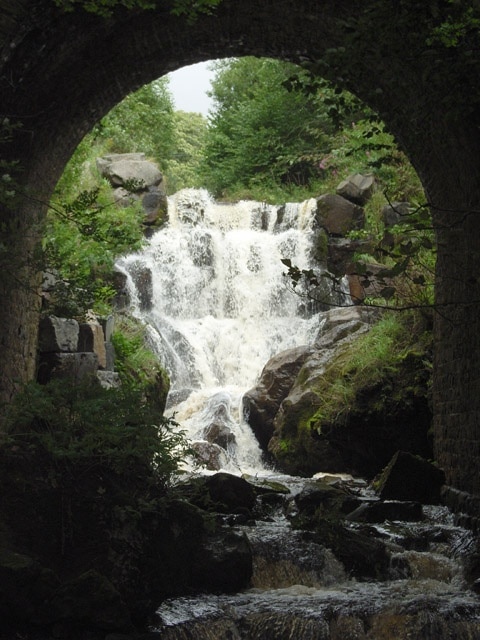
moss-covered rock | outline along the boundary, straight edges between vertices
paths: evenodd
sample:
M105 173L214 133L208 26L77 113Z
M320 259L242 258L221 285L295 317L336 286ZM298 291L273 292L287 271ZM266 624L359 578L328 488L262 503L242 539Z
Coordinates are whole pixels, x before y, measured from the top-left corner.
M378 323L370 332L347 342L327 362L319 353L308 359L300 370L288 396L283 401L274 421L275 431L268 448L281 470L291 474L311 475L318 471L346 472L371 478L383 468L398 449L428 458L432 457L431 437L429 432L432 418L429 393L431 377L431 336L429 332L418 333L402 320L388 318Z

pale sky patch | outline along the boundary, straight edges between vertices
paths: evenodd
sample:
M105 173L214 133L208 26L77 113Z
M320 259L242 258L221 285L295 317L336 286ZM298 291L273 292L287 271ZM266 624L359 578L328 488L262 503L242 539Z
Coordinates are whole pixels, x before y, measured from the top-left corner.
M210 89L210 80L214 77L214 72L208 69L210 62L203 62L185 67L169 74L169 88L174 100L176 110L180 110L188 112L196 112L207 116L208 112L212 105L211 99L207 96L206 92Z

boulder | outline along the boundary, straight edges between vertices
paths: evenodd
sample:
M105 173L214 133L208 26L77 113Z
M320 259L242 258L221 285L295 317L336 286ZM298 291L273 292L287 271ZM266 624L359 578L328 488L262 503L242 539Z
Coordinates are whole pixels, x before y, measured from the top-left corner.
M106 342L110 342L114 330L115 324L115 320L113 315L107 315L109 316L99 318L98 320L103 330L104 335L104 339Z
M445 475L443 471L433 464L420 457L404 451L397 451L380 476L372 484L382 500L412 500L427 504L438 504L441 500L441 489L445 482Z
M243 395L243 410L244 418L248 422L262 449L266 451L274 430L273 424L274 418L280 407L281 402L288 394L300 369L313 350L307 346L303 346L284 351L270 359L263 369L258 384Z
M195 454L195 461L202 466L209 470L218 471L227 464L227 458L225 450L217 444L203 441L191 442L191 447Z
M130 270L131 276L138 293L140 309L144 311L150 309L152 305L153 288L152 275L151 269L140 261L135 262L137 263L131 265Z
M228 593L235 592L248 587L253 572L252 551L247 536L241 533L227 529L222 529L214 534L209 536L204 542L192 566L193 578L193 587L202 592Z
M134 191L141 191L151 186L157 186L161 183L163 178L162 174L156 165L152 162L146 160L144 154L112 154L103 157L97 160L97 167L103 177L107 178L113 187L123 186L130 181L138 181L139 188Z
M164 191L155 186L150 186L142 198L142 205L145 215L142 223L148 226L157 225L163 222L167 213L168 207L167 197Z
M419 521L423 519L423 513L422 506L419 502L392 501L379 501L364 503L359 506L353 511L346 516L347 520L358 522L381 523L387 520L394 521Z
M306 360L288 394L274 418L274 433L268 445L268 449L280 470L293 475L310 476L319 471L349 473L372 480L398 450L410 451L425 457L432 456L432 445L429 430L432 418L428 390L429 372L424 364L429 354L422 349L409 352L398 361L394 371L386 370L383 377L373 384L367 376L354 390L354 395L346 404L339 395L335 406L330 399L330 390L335 383L335 376L342 377L341 367L337 370L336 359L342 351L347 356L350 341L355 339L358 332L344 337L332 348L318 349ZM393 499L417 500L416 496L384 496ZM332 335L341 336L342 324L332 330ZM329 335L323 334L323 340L329 345ZM325 402L329 411L323 410ZM352 329L357 321L352 321Z
M295 503L301 517L311 517L314 513L316 517L337 517L341 514L346 514L357 508L359 504L359 498L340 488L336 488L325 482L317 482L308 482L299 494L295 495Z
M343 277L345 274L352 273L352 263L356 254L363 253L371 253L374 248L374 241L371 239L354 239L339 237L330 237L328 242L327 251L327 270L337 277Z
M408 220L408 216L411 210L410 203L406 202L394 202L384 206L381 213L382 220L386 228L393 226L399 223L403 220Z
M97 372L97 378L101 386L106 389L119 388L121 385L121 381L118 373L108 370L102 370Z
M52 620L64 620L70 623L76 623L95 627L106 630L119 630L131 628L131 623L128 608L123 601L119 593L105 576L92 569L62 585L57 591L50 603L50 609Z
M371 325L378 319L379 314L378 310L366 308L350 307L330 309L330 311L326 312L322 320L321 327L316 337L314 345L316 349L328 349L337 348L341 343L355 334L363 333L369 330Z
M237 476L230 474L220 472L208 478L205 483L211 499L217 505L218 510L227 512L239 510L251 510L255 504L256 496L254 489L247 481Z
M235 444L236 440L235 436L230 428L224 423L220 421L214 421L204 429L204 438L210 443L217 445L226 451L229 446Z
M348 232L363 228L365 221L365 215L363 209L359 206L340 196L335 194L326 194L317 198L317 202L316 221L319 227L324 228L330 236L345 236Z
M78 349L79 329L79 325L77 321L72 319L59 318L55 316L47 316L40 319L39 332L39 349L41 353L63 352L68 353L76 352Z
M372 196L375 182L373 175L363 175L358 173L349 176L337 186L336 193L346 199L356 204L363 206L370 198Z
M293 524L296 528L307 529L306 536L313 541L330 549L338 560L342 563L346 571L354 578L384 580L389 578L390 556L386 543L372 536L370 530L352 529L351 525L345 524L340 521L324 517L302 518L293 517Z
M123 187L118 187L113 190L113 196L114 202L117 206L125 208L133 205L134 203L139 201L139 195L132 193Z
M2 618L2 625L7 627L9 622L16 622L25 620L26 618L43 619L48 611L48 603L60 585L60 581L54 572L41 566L39 562L26 555L6 549L0 549L0 614Z

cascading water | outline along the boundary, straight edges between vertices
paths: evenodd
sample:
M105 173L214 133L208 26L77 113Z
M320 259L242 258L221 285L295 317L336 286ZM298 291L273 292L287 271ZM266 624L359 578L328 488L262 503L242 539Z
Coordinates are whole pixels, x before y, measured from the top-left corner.
M253 385L268 359L284 349L312 342L321 321L319 314L307 313L302 301L286 287L281 258L288 258L301 268L310 268L312 201L280 208L259 203L217 204L203 191L183 190L169 200L169 223L152 237L144 251L119 260L118 266L128 277L135 311L147 324L152 346L171 377L169 408L193 442L201 445L212 428L222 436L216 465L232 472L265 475L273 473L264 468L257 443L241 414L241 394ZM390 522L368 525L366 534L385 541L391 566L381 580L351 580L341 562L319 541L291 530L286 516L305 480L282 477L273 478L290 488L282 506L268 517L240 527L251 543L254 568L250 589L240 594L191 596L163 602L158 612L159 621L151 636L169 640L368 640L480 639L480 604L476 595L466 589L462 569L462 548L474 547L471 534L454 525L446 507L425 507L422 522ZM349 479L362 500L368 493L362 482Z
M287 348L309 343L319 325L318 315L306 316L303 301L286 286L282 258L288 258L302 269L310 267L311 225L314 200L277 207L255 202L216 204L204 190L184 190L169 199L169 224L154 235L143 253L128 256L117 264L129 277L133 300L137 302L137 311L148 324L152 346L172 378L169 406L191 441L202 441L209 426L221 420L223 428L232 432L220 465L232 471L256 473L262 468L260 451L248 425L244 423L240 406L243 392L253 385L262 368L271 356ZM140 311L140 298L135 286L136 273L151 272L152 299L148 309Z

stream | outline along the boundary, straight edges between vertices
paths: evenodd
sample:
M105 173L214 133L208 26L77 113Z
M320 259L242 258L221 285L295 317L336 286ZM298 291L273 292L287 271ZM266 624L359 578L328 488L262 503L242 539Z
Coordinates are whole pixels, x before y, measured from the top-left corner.
M276 482L286 488L277 501L260 509L254 520L235 524L248 538L253 551L253 573L250 588L238 594L206 594L163 601L151 636L171 640L247 640L462 639L480 639L480 599L466 587L465 562L476 550L473 534L455 524L453 515L442 505L424 505L422 517L414 521L388 520L368 524L351 522L349 526L383 542L389 553L389 567L382 579L354 578L326 546L290 525L296 506L295 498L307 484L321 479L368 502L377 499L362 479L322 473L312 480L285 476L264 464L260 448L242 413L242 395L254 385L266 361L284 349L312 343L322 323L322 312L308 312L302 299L287 287L281 258L288 258L301 269L311 267L313 201L279 207L256 202L217 203L203 190L184 190L169 198L169 223L153 235L143 251L122 258L116 266L126 274L134 312L146 323L151 346L168 372L172 381L167 408L199 452L208 449L217 462L214 469L245 477L253 482ZM231 434L223 448L205 441L205 431L215 419ZM332 304L342 304L344 294L332 294Z

